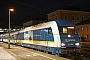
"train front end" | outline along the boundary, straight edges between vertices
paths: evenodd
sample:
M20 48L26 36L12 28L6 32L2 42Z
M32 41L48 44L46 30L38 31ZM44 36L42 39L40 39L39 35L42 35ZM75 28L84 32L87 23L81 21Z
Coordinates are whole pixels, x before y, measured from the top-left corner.
M61 48L59 52L62 54L64 54L72 52L80 52L80 41L78 33L75 28L75 24L69 21L65 20L63 21L57 21L58 29L60 37L61 44Z
M65 27L61 27L59 28L63 30L60 30L60 34L61 44L61 53L65 53L72 52L76 51L79 52L80 44L80 42L78 34L75 29L76 28L72 26L68 27L64 26Z

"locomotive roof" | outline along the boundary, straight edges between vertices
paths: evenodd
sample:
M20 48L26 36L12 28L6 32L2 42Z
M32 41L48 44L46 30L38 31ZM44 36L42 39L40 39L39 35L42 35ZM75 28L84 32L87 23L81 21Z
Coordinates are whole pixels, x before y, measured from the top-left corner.
M58 26L75 26L75 24L67 20L55 20L55 22L56 22Z
M55 21L51 21L44 23L43 23L36 25L24 28L25 29L20 30L20 32L28 31L29 30L33 30L40 29L53 26L56 25L54 23L56 22L58 26L75 26L75 24L67 20L53 20Z

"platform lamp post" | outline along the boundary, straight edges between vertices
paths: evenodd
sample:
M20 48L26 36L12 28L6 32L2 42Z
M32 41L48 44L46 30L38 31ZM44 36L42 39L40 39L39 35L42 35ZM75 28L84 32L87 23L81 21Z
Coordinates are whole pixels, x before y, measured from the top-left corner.
M8 34L9 32L8 41L8 49L10 49L10 12L15 10L13 9L9 9L9 27Z

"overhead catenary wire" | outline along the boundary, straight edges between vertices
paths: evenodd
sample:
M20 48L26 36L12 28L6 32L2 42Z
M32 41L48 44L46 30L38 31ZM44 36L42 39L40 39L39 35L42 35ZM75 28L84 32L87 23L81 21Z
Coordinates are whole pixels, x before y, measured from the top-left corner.
M61 8L65 8L69 6L73 6L74 4L78 4L79 2L79 4L83 2L84 1L86 0L80 0L82 1L79 0L77 1L72 3L64 7Z
M45 1L47 0L44 0L36 4L31 6L31 5L26 4L22 2L19 2L15 0L11 0L19 4L26 6L33 8L35 8L40 10L44 10L53 11L50 9L45 9L37 7L35 6Z

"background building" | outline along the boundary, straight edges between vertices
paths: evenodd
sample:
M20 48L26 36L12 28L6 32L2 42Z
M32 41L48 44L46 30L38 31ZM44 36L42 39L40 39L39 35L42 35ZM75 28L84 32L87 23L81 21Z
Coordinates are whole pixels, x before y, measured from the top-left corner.
M75 25L77 25L76 28L78 31L79 36L81 37L85 37L86 39L90 41L90 20L86 20L81 22L77 24Z
M80 11L68 10L59 10L61 9L57 10L46 15L48 15L48 21L57 19L68 20L76 24L77 23L81 22L81 21L90 19L90 12Z

